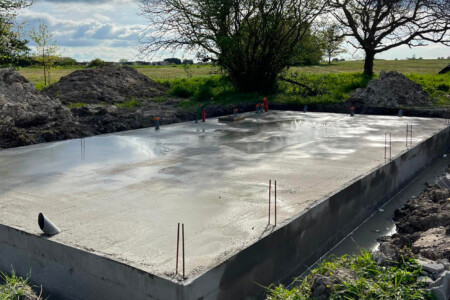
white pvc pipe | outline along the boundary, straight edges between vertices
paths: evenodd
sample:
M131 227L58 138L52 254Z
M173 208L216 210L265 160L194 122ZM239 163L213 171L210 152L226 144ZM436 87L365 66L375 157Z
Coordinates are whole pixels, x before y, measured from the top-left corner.
M52 236L57 234L61 232L61 231L57 226L41 213L39 213L38 219L38 223L40 228L44 233L44 234L48 236Z

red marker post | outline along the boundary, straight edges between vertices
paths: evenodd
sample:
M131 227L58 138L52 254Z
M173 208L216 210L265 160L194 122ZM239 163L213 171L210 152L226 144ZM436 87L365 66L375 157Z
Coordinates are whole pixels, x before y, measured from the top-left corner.
M265 112L268 112L269 108L268 101L266 97L263 98L263 103Z

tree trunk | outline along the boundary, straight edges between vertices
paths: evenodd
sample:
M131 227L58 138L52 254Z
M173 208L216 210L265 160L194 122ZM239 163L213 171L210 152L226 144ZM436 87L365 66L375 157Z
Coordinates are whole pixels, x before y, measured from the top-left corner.
M371 51L367 51L366 49L366 53L364 65L364 74L369 76L373 76L373 72L374 62L375 53Z
M328 61L329 66L331 63L331 56L329 56Z

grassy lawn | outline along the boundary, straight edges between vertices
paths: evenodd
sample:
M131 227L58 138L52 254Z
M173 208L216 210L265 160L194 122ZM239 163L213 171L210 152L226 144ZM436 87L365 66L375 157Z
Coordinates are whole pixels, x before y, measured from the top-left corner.
M375 60L374 65L374 71L378 74L381 70L388 71L397 71L401 73L430 74L436 74L450 63L450 60L427 60ZM302 67L295 67L291 69L306 73L355 73L363 71L364 61L345 61L343 62L333 62L332 65L326 65Z

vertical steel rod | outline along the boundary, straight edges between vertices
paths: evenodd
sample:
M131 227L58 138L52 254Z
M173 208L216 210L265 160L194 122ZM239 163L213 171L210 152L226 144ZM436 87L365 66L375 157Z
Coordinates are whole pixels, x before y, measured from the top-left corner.
M275 179L275 227L277 224L277 182Z
M387 153L387 135L385 132L385 141L384 156L385 161L386 163Z
M413 145L413 124L411 124L410 135L411 136L410 141L410 147L414 146Z
M389 147L390 151L390 161L392 161L392 140L391 133L389 133L390 139L390 145Z
M269 200L268 215L268 224L270 224L270 220L271 204L271 180L269 180Z
M185 246L184 229L184 222L182 225L182 247L183 263L183 278L185 278Z
M176 259L176 276L178 273L178 268L179 252L179 244L180 228L180 223L178 223L177 236L177 242Z
M406 147L408 148L408 143L409 129L409 125L407 122L406 135L406 141L405 139L406 143Z

